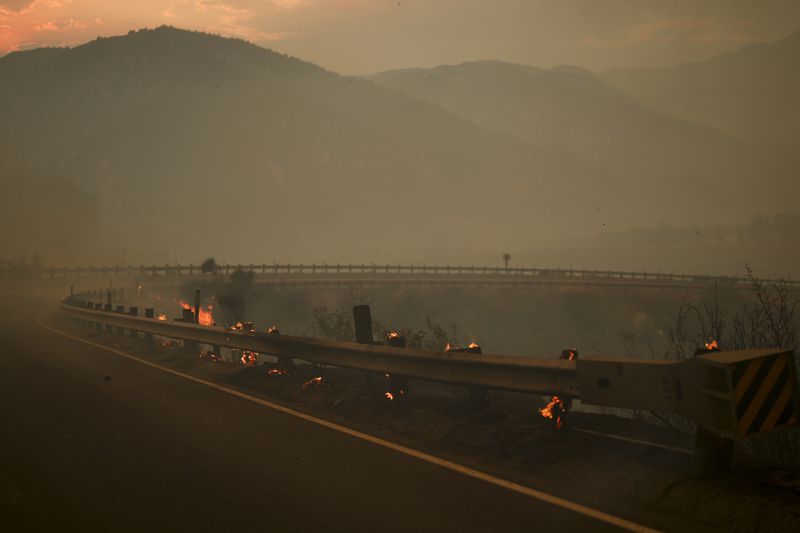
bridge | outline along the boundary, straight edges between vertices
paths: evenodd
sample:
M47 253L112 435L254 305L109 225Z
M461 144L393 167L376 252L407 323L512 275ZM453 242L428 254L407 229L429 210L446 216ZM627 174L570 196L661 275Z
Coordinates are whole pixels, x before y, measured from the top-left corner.
M69 278L92 277L119 278L177 278L218 274L227 275L238 270L254 272L259 282L277 284L288 288L357 286L366 287L390 285L432 287L505 287L582 286L616 288L638 288L688 290L707 290L715 287L748 290L752 288L752 281L749 277L723 276L637 271L485 266L461 265L319 264L230 264L216 265L213 272L203 272L200 265L188 264L49 267L33 273L44 278ZM793 289L800 288L800 283L790 280L768 279L764 283L784 283ZM5 269L4 273L9 274L14 270Z

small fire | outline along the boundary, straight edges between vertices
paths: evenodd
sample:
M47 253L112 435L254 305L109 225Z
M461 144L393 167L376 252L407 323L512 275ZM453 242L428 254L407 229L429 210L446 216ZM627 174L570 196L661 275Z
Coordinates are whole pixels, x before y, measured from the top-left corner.
M706 350L711 351L719 350L719 345L717 340L711 340L711 342L705 343L705 346Z
M317 376L307 381L302 385L302 389L307 390L305 389L312 388L318 388L325 384L322 376Z
M394 339L399 338L399 333L396 331L392 331L387 335L387 339Z
M553 396L548 404L543 408L539 409L540 415L545 418L552 419L554 418L553 410L557 408L557 417L555 421L556 429L560 429L563 425L563 415L565 412L564 402L557 396Z
M209 350L210 351L207 351L201 355L201 359L208 359L215 363L221 363L222 359L220 355L213 351Z
M259 354L260 353L248 350L243 350L242 352L241 361L243 365L248 367L255 366L259 358Z
M570 350L568 360L575 360L576 355L575 352Z
M385 398L391 401L395 400L394 399L394 395L390 392L386 392L385 394Z
M243 330L243 326L242 322L237 322L236 324L229 327L229 331L242 332Z
M454 347L449 343L447 343L445 347L444 352L448 352L452 350Z
M288 373L286 370L278 368L272 368L266 373L270 376L282 375L286 375Z
M468 346L469 349L475 349L480 347L477 343L473 341Z
M205 326L210 326L214 325L214 321L212 312L213 306L209 304L205 310L202 306L199 309L199 317L198 324ZM191 305L182 300L178 304L184 309L191 310L195 309Z
M162 321L167 321L167 315L162 313L158 315L157 320Z
M267 333L272 334L278 334L280 333L277 327L278 326L272 325L274 326L270 326L267 330Z

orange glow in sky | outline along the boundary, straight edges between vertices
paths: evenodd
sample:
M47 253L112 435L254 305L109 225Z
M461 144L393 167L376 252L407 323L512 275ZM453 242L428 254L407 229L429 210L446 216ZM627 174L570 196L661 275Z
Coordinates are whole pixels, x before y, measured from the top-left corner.
M546 67L568 64L597 70L615 66L660 66L701 59L755 42L772 42L798 29L800 2L736 0L638 0L557 0L526 1L512 0L107 0L0 0L0 54L45 46L75 46L101 36L121 35L133 30L167 25L240 38L320 65L344 74L368 74L391 68L424 67L482 59L494 59Z

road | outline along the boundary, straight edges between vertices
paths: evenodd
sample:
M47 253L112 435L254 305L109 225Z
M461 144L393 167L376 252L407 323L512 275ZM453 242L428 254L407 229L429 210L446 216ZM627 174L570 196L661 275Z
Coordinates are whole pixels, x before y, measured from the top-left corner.
M0 298L0 429L0 530L97 531L583 531L619 530L619 526L464 474L270 408L50 332L35 323L36 316L48 316L43 303L51 297L16 295Z

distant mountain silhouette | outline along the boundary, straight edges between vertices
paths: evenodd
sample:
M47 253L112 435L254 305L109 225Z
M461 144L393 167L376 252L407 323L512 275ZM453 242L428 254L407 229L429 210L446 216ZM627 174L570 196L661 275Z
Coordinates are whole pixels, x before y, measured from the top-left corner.
M96 40L71 49L45 49L10 54L0 59L0 136L9 142L24 171L0 169L0 181L19 180L19 172L67 181L103 219L103 260L154 261L199 258L211 253L221 260L447 260L486 249L513 250L539 239L639 225L651 219L692 221L724 217L733 212L744 220L758 211L770 212L747 180L747 146L709 128L661 116L633 103L592 74L572 68L544 71L489 62L464 66L464 80L479 89L452 93L452 105L434 98L429 102L363 79L345 77L239 40L165 27ZM20 237L16 247L37 245ZM469 115L471 97L479 111ZM88 252L73 260L90 261Z
M624 183L636 201L650 202L654 200L675 202L674 216L699 198L705 196L709 202L737 202L734 195L761 196L765 204L770 201L757 190L754 176L764 179L761 154L746 143L708 126L651 110L592 73L575 67L544 69L495 61L480 61L428 69L413 69L384 72L370 77L377 83L439 106L476 124L512 135L535 146L557 146L568 150ZM660 212L659 208L653 204L652 215ZM702 209L715 211L710 205Z
M613 69L602 74L603 78L656 109L715 127L737 138L782 151L796 153L800 145L800 41L800 31L774 43L749 45L735 51L717 56L705 61L658 69Z

